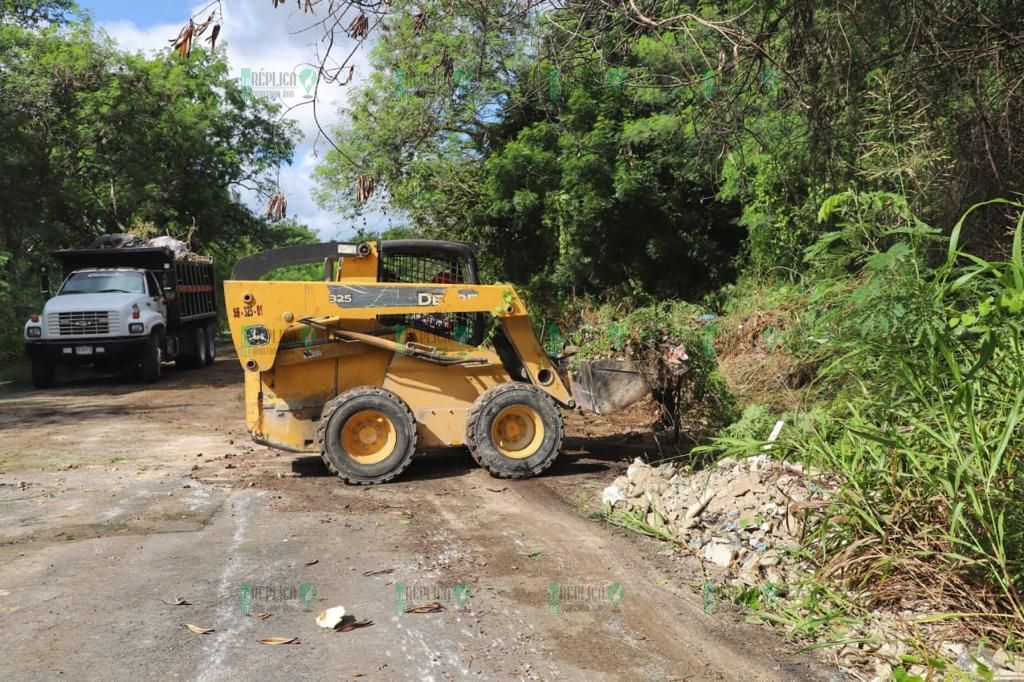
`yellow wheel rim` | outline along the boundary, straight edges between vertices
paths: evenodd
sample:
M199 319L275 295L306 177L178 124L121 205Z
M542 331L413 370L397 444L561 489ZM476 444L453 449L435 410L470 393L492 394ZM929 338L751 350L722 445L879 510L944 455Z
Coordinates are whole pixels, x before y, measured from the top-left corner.
M542 419L536 411L525 405L516 405L504 408L497 416L492 425L491 432L492 440L498 450L508 457L515 459L524 459L533 455L540 449L545 433Z
M351 458L360 464L369 465L381 462L394 452L397 441L397 433L394 425L387 416L377 410L364 410L354 414L347 420L342 428L341 438L344 449Z

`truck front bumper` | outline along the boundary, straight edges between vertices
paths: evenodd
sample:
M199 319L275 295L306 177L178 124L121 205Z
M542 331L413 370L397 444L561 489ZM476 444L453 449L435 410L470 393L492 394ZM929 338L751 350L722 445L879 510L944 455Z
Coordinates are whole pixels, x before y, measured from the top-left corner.
M28 358L41 360L54 364L80 365L89 364L122 365L140 361L147 347L147 337L136 337L99 338L95 339L31 340L24 342Z

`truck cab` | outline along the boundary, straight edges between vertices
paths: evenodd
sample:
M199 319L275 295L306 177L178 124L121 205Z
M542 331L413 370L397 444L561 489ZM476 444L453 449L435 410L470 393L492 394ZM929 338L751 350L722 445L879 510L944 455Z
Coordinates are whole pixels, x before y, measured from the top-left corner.
M216 312L211 263L179 263L167 249L94 249L57 252L53 255L63 261L67 274L55 295L48 297L41 314L33 315L24 327L25 348L32 365L33 384L42 389L52 384L55 368L61 365L87 365L107 369L138 369L146 381L158 381L163 361L173 359L189 366L200 366L211 362L215 353Z

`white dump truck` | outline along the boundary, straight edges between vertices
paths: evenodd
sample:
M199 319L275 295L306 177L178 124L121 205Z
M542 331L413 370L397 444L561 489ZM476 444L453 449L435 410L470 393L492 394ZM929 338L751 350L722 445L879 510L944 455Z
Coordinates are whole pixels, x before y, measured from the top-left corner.
M166 247L95 248L56 251L52 255L62 263L65 277L55 296L49 290L48 279L44 276L43 292L47 299L41 314L33 314L24 329L25 349L31 362L33 384L41 389L52 385L56 367L63 365L87 365L105 369L134 370L147 383L160 380L163 362L173 360L180 366L195 368L212 363L216 353L217 303L212 259L173 251Z

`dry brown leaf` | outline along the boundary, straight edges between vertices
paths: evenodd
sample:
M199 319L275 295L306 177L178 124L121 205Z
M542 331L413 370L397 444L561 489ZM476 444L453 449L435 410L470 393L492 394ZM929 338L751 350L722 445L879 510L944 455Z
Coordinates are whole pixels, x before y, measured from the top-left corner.
M357 39L363 38L368 34L369 28L369 22L368 18L365 14L361 14L355 18L354 18L346 30L349 37Z
M438 602L435 602L417 607L410 607L405 610L405 613L411 613L416 614L440 612L445 610L443 605Z
M215 49L217 39L219 35L221 28L220 24L215 24L212 29L211 34L207 39L210 44L211 52Z
M262 620L266 620L272 616L272 613L268 612L259 612L261 613L251 614L256 618Z
M200 634L208 634L213 632L216 630L213 628L205 628L189 623L184 624L192 633Z
M383 569L367 571L363 573L363 576L368 577L393 573L395 569L393 568L386 568L388 569Z
M414 34L420 34L427 24L428 19L426 12L422 12L415 15L413 23L413 30Z
M374 624L372 620L362 620L364 621L359 621L340 624L335 628L335 631L340 632L348 632L353 630L371 626Z
M260 644L273 645L299 644L300 642L297 636L288 638L284 637L271 637L269 638L261 639L257 640Z
M359 175L356 184L356 200L357 204L362 204L366 202L372 194L375 186L375 181L371 178L363 175Z

